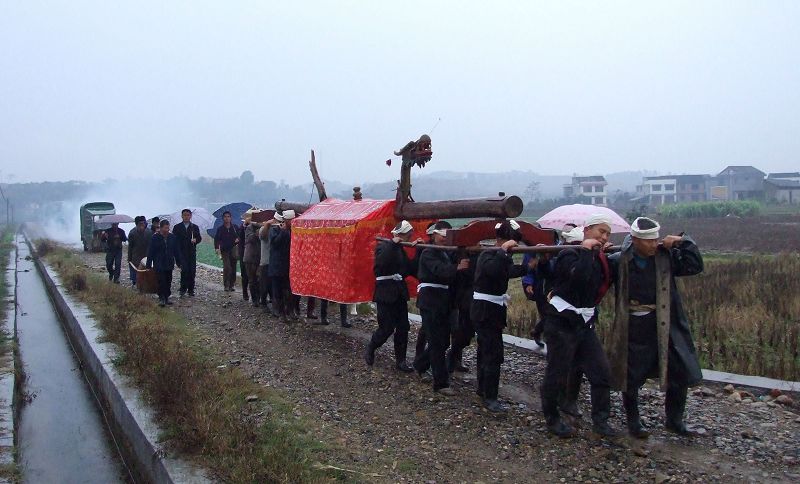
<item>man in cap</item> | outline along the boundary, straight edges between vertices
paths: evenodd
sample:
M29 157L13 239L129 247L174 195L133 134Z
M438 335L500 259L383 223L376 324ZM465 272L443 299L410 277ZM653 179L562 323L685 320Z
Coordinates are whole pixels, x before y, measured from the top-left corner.
M115 222L101 234L101 240L106 242L106 267L108 274L109 281L119 284L119 280L121 268L122 252L123 242L128 241L127 236L123 230L119 228L119 224Z
M512 254L508 251L516 246L522 237L519 231L520 225L514 220L508 220L495 225L497 250L486 250L479 255L474 272L474 288L470 312L477 335L477 393L483 400L484 405L490 412L499 413L507 411L498 401L498 394L501 365L504 359L504 347L502 337L503 329L506 325L507 305L510 298L507 293L509 279L522 276L526 272L527 266L514 264ZM533 259L530 264L536 264Z
M414 268L401 243L410 241L413 233L413 226L404 219L391 231L393 238L389 241L379 241L375 248L374 273L376 280L373 299L377 306L377 317L378 327L374 332L367 346L364 357L367 365L373 366L375 358L375 351L385 343L394 334L394 347L396 367L399 371L410 373L414 370L406 362L408 335L410 329L407 304L409 296L405 278L414 274Z
M197 246L202 240L199 226L191 222L192 214L190 209L186 208L181 211L182 222L177 224L173 228L173 233L177 240L181 253L181 272L179 293L182 298L188 292L189 296L195 296L195 286L197 255Z
M451 323L454 316L454 303L449 286L457 280L459 271L466 271L469 267L469 259L463 259L456 263L446 251L431 248L427 248L420 253L418 275L419 281L417 303L428 340L428 345L422 356L418 356L414 366L417 371L426 371L417 363L429 360L433 376L433 390L447 397L456 394L450 387L445 355L449 344ZM447 221L439 221L434 227L432 237L435 245L444 245L447 230L453 228Z
M147 222L145 217L140 215L135 217L134 221L136 225L128 234L128 258L130 274L130 278L132 286L136 286L136 282L137 270L141 262L147 255L148 250L153 234L147 230Z
M268 273L272 281L272 290L273 306L283 322L288 322L288 315L291 308L291 297L289 274L290 264L291 222L296 213L292 210L285 210L281 213L276 213L274 217L277 224L273 225L269 232L270 254L270 262L268 268Z
M597 318L597 306L609 288L611 281L609 263L603 251L608 242L611 221L607 215L597 214L585 220L584 239L578 247L563 250L556 259L544 322L544 337L548 346L546 371L541 388L542 407L548 430L559 437L572 437L574 430L562 420L559 411L559 396L563 395L570 375L579 366L589 379L591 391L593 431L602 436L614 437L618 434L607 424L610 413L610 378L608 361L594 329Z
M659 377L665 396L666 429L679 434L688 435L693 433L687 428L684 419L688 387L701 382L702 375L691 335L690 328L675 281L675 277L694 275L704 271L703 259L694 241L686 235L668 235L659 242L660 226L655 220L640 216L632 223L630 235L623 243L622 251L609 257L614 278L616 299L615 317L609 349L613 386L622 390L628 430L631 435L638 438L646 438L649 434L642 425L639 413L639 390L648 378Z

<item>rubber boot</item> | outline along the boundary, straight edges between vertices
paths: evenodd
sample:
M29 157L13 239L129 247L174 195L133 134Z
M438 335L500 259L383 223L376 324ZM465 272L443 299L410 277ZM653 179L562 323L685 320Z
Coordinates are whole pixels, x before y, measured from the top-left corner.
M638 388L635 388L622 393L623 404L626 414L627 426L629 435L639 439L645 439L649 437L650 433L646 431L641 422L639 411L639 407Z
M395 350L396 370L406 373L410 373L415 370L408 364L406 360L407 348L407 341L405 342L395 342Z
M593 432L603 437L607 437L611 438L619 436L618 432L608 425L608 421L610 414L610 389L605 386L591 385L591 391Z
M670 431L680 435L690 436L696 435L696 433L688 429L685 423L684 418L688 389L686 387L668 386L665 398L665 409L666 417L665 428Z

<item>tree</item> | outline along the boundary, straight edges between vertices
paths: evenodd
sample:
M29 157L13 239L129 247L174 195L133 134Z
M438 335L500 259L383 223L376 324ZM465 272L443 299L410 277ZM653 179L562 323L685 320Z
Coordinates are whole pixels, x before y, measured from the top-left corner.
M253 173L249 170L245 170L240 176L240 180L243 184L248 185L252 185L254 182L254 177Z
M533 202L539 200L541 196L540 187L540 183L541 182L534 180L528 185L523 194L525 202Z

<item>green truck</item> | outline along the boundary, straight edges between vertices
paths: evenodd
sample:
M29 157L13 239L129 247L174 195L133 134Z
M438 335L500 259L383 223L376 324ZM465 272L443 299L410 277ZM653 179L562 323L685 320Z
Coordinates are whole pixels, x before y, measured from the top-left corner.
M115 214L115 207L113 203L109 202L93 202L84 204L80 208L80 222L81 238L83 245L84 251L100 252L104 249L103 243L100 237L102 231L110 227L111 224L98 223L97 219L102 216Z

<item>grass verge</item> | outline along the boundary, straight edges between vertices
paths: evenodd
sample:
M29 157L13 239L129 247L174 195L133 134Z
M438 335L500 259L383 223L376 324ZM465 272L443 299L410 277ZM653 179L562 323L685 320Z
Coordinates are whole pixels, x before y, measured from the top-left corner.
M189 456L213 472L215 478L227 482L313 482L328 481L343 477L337 473L322 470L316 462L324 447L311 436L303 422L294 416L292 405L275 391L257 385L235 368L218 366L199 337L178 313L160 308L149 299L122 287L109 284L101 277L88 271L78 258L65 249L48 243L39 243L40 250L65 283L70 293L90 308L103 331L105 339L121 348L121 355L116 362L120 370L134 379L156 411L164 432L162 440L177 451Z

